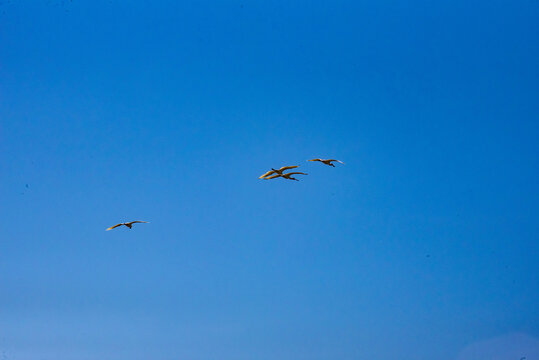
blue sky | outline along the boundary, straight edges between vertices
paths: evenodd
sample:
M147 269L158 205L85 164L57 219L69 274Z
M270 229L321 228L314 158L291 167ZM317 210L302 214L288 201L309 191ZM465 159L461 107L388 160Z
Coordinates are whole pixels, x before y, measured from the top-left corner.
M0 343L1 359L321 359L461 359L493 343L504 358L537 358L539 343L538 219L539 5L537 1L209 1L14 1L0 3ZM300 182L257 179L267 169L292 164L308 174ZM334 157L347 162L334 168L305 161L314 157ZM152 222L107 232L103 229L118 222L138 219Z

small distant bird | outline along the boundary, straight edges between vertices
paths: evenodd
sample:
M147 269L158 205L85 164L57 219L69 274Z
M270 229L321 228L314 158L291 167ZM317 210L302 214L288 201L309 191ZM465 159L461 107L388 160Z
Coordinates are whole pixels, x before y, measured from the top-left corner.
M331 163L337 161L338 162L342 164L344 164L345 163L339 160L333 159L325 159L315 158L317 159L306 160L309 161L318 161L330 166L335 167L335 165Z
M115 228L123 225L131 229L132 228L132 224L137 223L148 223L150 222L142 221L132 221L130 222L120 223L110 227L105 230L107 231L111 230Z
M285 166L278 169L271 168L273 169L269 171L259 177L259 179L265 178L270 175L275 174L277 174L282 175L283 171L299 167L300 166Z
M289 172L291 173L281 174L277 174L263 178L267 180L270 179L272 179L280 177L282 177L286 179L291 180L299 181L299 180L291 176L292 175L300 174L303 175L308 175L308 174L300 172Z

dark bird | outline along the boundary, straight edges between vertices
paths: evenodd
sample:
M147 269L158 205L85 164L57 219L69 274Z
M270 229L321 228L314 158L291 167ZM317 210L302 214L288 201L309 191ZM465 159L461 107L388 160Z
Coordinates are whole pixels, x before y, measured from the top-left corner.
M300 172L291 172L284 174L286 173L272 175L264 178L266 180L282 177L286 179L291 180L300 181L290 175L300 174L303 175L308 175L308 174Z
M309 161L318 161L330 166L335 167L335 165L331 163L337 161L338 162L342 164L344 164L345 163L339 160L333 159L325 159L315 158L317 159L306 160Z
M130 222L120 223L110 227L105 230L107 231L111 230L115 228L123 225L131 229L133 224L136 223L148 223L150 222L142 221L132 221Z
M265 178L273 174L277 174L282 175L283 171L299 167L300 166L285 166L278 169L271 168L273 169L269 171L259 177L259 179Z

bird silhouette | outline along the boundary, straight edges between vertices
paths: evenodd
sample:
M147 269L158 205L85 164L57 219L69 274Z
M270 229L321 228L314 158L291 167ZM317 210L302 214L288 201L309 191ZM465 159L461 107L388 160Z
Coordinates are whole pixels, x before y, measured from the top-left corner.
M269 171L259 177L259 179L262 179L273 174L277 174L281 175L283 172L284 171L295 168L300 167L298 166L285 166L278 169L271 168L273 169Z
M133 224L136 223L148 223L150 222L142 221L132 221L130 222L120 223L110 227L105 230L107 231L111 230L115 228L123 225L131 229Z
M266 180L282 177L286 179L291 180L300 181L290 175L300 174L303 175L308 175L308 174L300 172L291 172L289 173L285 173L272 175L264 178Z
M331 163L337 161L338 162L342 164L344 164L345 163L339 160L333 159L325 159L315 158L317 159L306 160L309 161L318 161L330 166L335 167L335 165Z

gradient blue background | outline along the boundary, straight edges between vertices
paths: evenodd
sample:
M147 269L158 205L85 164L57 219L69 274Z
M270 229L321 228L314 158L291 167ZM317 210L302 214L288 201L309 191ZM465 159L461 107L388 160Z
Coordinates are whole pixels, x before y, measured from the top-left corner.
M539 358L538 168L539 106L539 1L280 1L15 1L0 3L0 348L2 359L131 359L321 359L453 359L466 356L471 347L502 339L496 353L504 359ZM295 164L308 174L301 182L257 180L268 168ZM334 157L347 162L334 168L304 161L313 157ZM114 223L137 219L152 223L105 232Z

